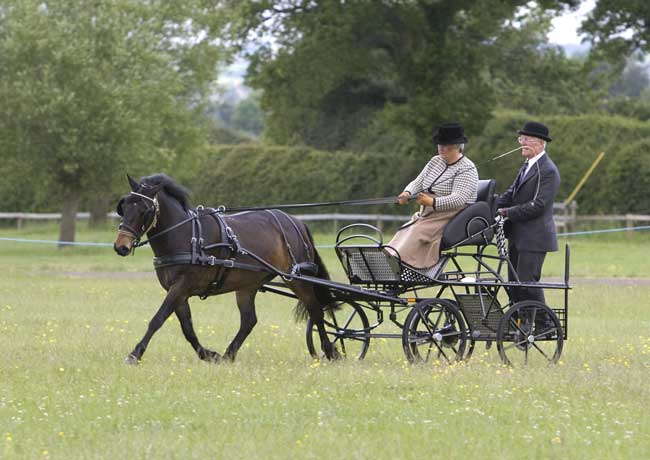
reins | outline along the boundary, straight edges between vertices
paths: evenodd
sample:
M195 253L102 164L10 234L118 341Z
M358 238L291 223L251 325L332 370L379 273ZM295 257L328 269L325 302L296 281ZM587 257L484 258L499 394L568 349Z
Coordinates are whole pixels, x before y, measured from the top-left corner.
M224 205L219 206L211 212L223 213L227 213L273 209L294 209L318 207L333 206L353 206L366 205L389 204L396 204L399 199L395 196L377 198L346 200L307 203L270 205L249 207L228 207ZM454 174L445 178L444 180L436 181L427 187L427 188L444 183L462 174L475 168L499 159L524 148L520 146L473 166L458 171ZM416 199L420 192L427 191L423 189L404 198L410 201Z

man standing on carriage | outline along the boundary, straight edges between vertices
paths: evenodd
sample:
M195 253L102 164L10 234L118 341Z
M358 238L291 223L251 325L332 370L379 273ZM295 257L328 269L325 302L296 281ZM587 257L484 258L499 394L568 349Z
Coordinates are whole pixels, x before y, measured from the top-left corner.
M446 123L439 126L434 132L433 141L437 146L437 153L414 180L408 184L398 198L399 204L407 204L409 197L416 196L417 203L421 205L420 211L407 223L400 228L388 245L397 250L402 261L416 268L428 268L436 264L440 255L440 245L445 225L459 212L477 199L478 175L475 164L464 155L465 145L468 141L462 125L455 123Z
M514 181L503 194L497 198L498 213L507 219L504 229L508 239L509 257L512 268L509 267L509 281L536 282L540 281L542 266L547 252L558 251L556 232L553 217L553 204L560 182L560 175L558 169L546 152L546 143L552 141L547 127L540 123L531 121L526 123L519 133L518 141L522 147L522 155L526 160ZM510 290L511 301L536 300L545 303L543 289L519 287Z

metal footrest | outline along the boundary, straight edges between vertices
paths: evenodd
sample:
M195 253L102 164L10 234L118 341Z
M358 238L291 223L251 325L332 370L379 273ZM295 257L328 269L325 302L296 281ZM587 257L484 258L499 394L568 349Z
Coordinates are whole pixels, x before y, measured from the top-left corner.
M456 298L464 315L469 327L472 332L472 338L495 338L501 318L503 317L503 312L497 299L488 293L484 292L480 294L456 294Z

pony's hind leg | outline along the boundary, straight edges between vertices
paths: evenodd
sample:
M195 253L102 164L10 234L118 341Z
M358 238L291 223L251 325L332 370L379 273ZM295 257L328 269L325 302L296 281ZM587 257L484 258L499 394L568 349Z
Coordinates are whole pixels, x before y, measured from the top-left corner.
M149 323L147 330L144 336L129 355L125 359L126 364L137 364L146 350L147 347L152 337L155 333L164 323L175 309L179 303L187 303L187 296L183 297L173 286L168 292L168 293L160 307Z
M257 293L257 289L252 290L241 290L236 292L236 299L240 314L240 328L225 352L224 358L234 361L237 353L243 343L254 327L257 323L257 319L255 309L255 298Z
M318 306L317 311L311 312L311 309L308 308L312 319L316 325L321 343L321 347L326 357L331 360L337 360L341 358L340 354L336 347L332 344L327 334L324 323L324 316L323 312L322 307Z
M299 299L299 303L297 307L297 314L300 315L300 310L304 308L317 328L321 344L321 348L326 357L331 360L336 360L341 358L340 354L329 338L326 331L324 321L324 307L316 295L313 285L302 282L291 282L289 284L291 289L295 292Z
M217 352L204 348L200 343L194 329L189 304L186 300L185 302L180 304L175 310L175 314L179 320L183 334L187 340L192 346L201 360L213 362L219 362L222 358Z

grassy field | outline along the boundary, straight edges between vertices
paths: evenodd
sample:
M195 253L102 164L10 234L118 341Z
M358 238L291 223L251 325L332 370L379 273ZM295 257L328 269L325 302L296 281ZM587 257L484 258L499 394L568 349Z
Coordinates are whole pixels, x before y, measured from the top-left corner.
M471 361L452 366L412 366L405 362L399 341L374 340L365 361L315 362L308 355L304 341L304 326L292 320L293 301L267 294L258 296L258 325L244 345L235 363L214 365L200 362L183 337L174 317L154 337L140 367L125 366L121 361L141 337L164 296L151 271L151 250L142 247L134 257L120 258L104 247L57 249L49 245L23 244L0 241L0 351L0 459L27 458L244 458L248 459L303 458L417 458L441 455L447 458L474 457L508 459L535 458L647 458L650 447L650 394L647 383L650 367L650 266L647 262L650 234L645 232L628 239L622 234L571 238L573 289L570 294L569 335L559 366L509 369L501 366L495 346L486 352L480 343ZM192 302L194 322L203 344L222 353L237 329L239 318L232 294ZM0 237L55 239L56 228L38 225L20 231L0 229ZM562 276L563 254L553 254L546 263L545 277ZM78 240L112 242L114 230L88 232L82 228ZM344 279L331 248L320 250L335 279ZM317 244L331 245L332 235L316 235Z

